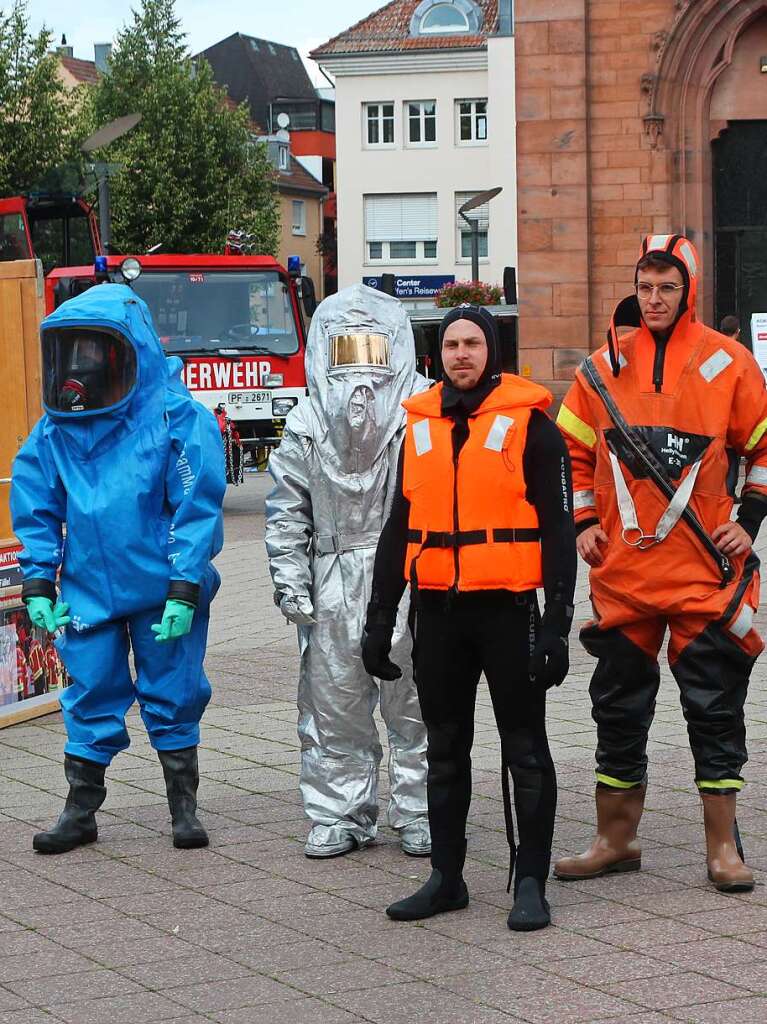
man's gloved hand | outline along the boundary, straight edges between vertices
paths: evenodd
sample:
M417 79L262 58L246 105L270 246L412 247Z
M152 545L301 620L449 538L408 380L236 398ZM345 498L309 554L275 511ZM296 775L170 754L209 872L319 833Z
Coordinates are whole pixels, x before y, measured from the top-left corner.
M30 619L35 626L46 629L50 633L55 633L57 629L68 624L72 619L67 613L69 609L69 604L57 602L55 607L50 599L45 597L29 597L25 602Z
M532 681L547 689L553 686L559 686L565 679L569 670L569 648L568 639L573 613L572 607L559 603L545 610L534 649L529 662L529 674Z
M365 669L370 675L383 680L393 681L402 677L402 669L389 658L392 640L392 629L378 626L370 630L366 628L363 633L362 646L362 659Z
M166 602L162 617L161 623L152 625L151 630L157 634L155 638L156 642L165 642L178 639L188 634L191 630L195 608L187 603L171 599Z
M310 598L305 595L296 595L276 592L275 597L275 602L287 620L299 626L310 626L316 623L313 613L314 609Z
M390 660L389 654L391 650L393 631L396 618L396 610L377 608L369 605L362 641L362 659L365 670L372 676L383 680L392 681L402 677L402 669Z

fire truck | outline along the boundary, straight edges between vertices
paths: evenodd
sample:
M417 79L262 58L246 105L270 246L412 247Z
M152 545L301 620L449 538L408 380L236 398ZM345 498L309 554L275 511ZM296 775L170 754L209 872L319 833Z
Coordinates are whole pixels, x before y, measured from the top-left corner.
M300 277L300 267L291 267L291 273L271 257L246 255L154 255L140 256L99 256L95 265L55 268L46 279L46 308L47 312L101 280L127 283L147 303L166 353L182 358L184 382L196 398L213 411L222 404L236 424L245 449L267 449L278 444L285 416L306 392L304 365L307 320L313 312L315 303L312 280Z

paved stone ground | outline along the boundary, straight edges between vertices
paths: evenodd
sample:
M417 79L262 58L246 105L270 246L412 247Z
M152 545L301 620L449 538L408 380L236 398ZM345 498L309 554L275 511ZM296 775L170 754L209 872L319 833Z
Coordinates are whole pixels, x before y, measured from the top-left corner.
M143 1024L151 1021L310 1024L353 1022L455 1024L568 1024L596 1020L605 1024L718 1023L759 1024L767 1019L767 892L763 884L743 897L718 895L706 882L701 818L675 686L666 672L651 740L651 786L643 824L644 868L640 874L548 887L556 926L531 936L507 931L506 850L498 769L498 744L486 689L479 702L467 880L473 898L469 910L413 925L393 924L382 913L388 901L409 893L428 872L428 864L403 857L385 828L374 847L333 862L309 862L301 853L306 830L296 786L298 766L294 698L297 663L295 636L273 606L262 541L265 478L252 476L227 498L227 545L218 562L225 582L214 609L208 667L216 691L203 728L201 806L213 839L209 850L182 852L172 850L161 773L136 714L131 717L132 748L110 768L98 845L50 859L31 853L31 834L57 816L66 789L61 770L62 724L58 715L0 732L0 1024ZM548 723L561 786L555 853L579 849L592 832L593 734L586 692L591 663L575 642L573 675L552 697ZM762 882L767 864L767 658L755 673L748 710L751 758L740 816L748 857ZM589 615L582 581L576 617Z

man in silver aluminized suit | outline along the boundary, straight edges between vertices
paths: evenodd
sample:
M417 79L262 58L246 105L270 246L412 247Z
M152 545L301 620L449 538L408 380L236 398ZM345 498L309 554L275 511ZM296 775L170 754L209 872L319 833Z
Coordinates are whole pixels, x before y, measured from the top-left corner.
M399 833L403 851L413 856L428 856L431 845L426 806L426 737L410 668L398 680L376 680L365 671L361 658L361 642L378 538L389 511L405 422L401 401L428 385L416 371L413 333L404 308L398 300L363 285L355 285L325 299L314 313L307 343L306 372L309 395L290 412L280 446L271 456L269 469L276 484L266 504L266 542L277 603L288 620L297 624L301 654L298 731L302 746L300 785L305 811L313 823L304 852L310 857L335 857L366 845L376 837L378 770L383 753L373 715L379 696L390 745L388 824ZM406 596L399 610L393 640L393 659L403 666L411 664Z

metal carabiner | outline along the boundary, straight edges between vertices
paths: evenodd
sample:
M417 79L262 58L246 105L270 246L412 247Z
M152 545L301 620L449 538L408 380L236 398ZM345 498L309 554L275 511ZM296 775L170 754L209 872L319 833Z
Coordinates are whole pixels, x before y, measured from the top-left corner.
M638 527L624 527L622 531L622 539L627 546L641 550L646 550L659 542L656 534L647 535ZM630 540L627 535L630 533L634 533L638 534L635 540Z

